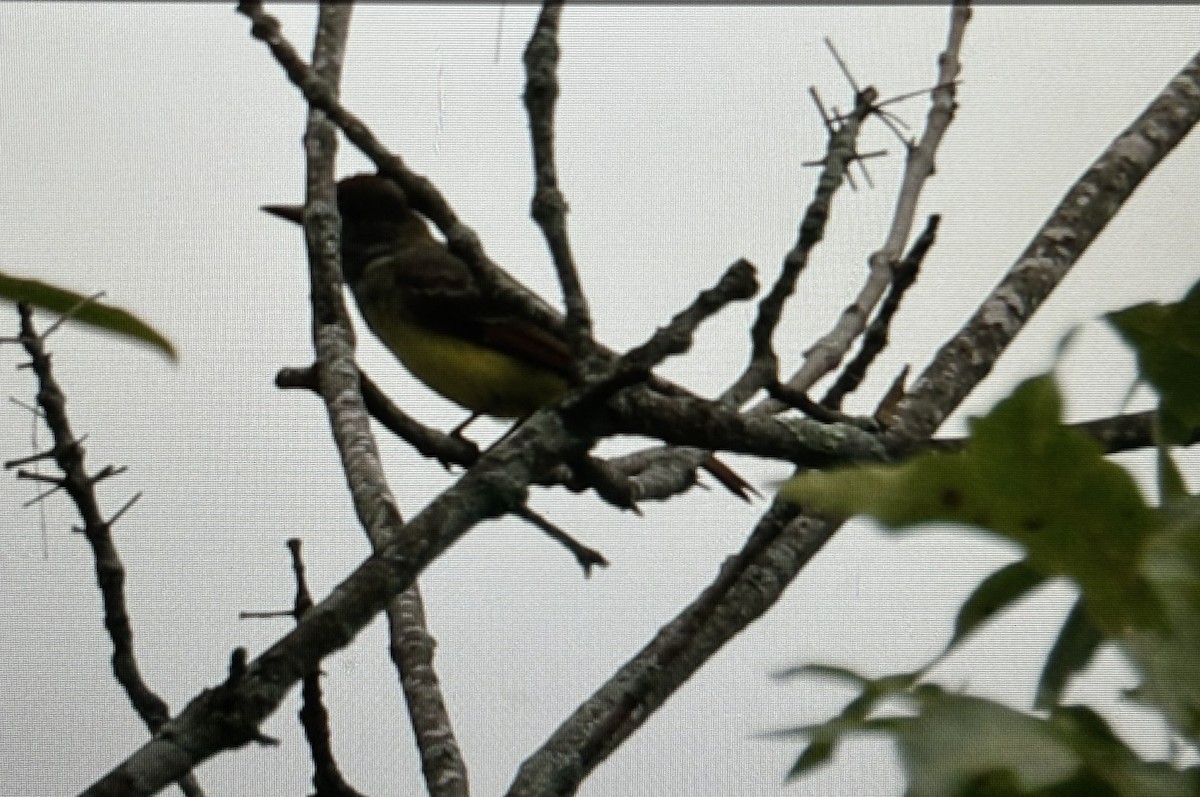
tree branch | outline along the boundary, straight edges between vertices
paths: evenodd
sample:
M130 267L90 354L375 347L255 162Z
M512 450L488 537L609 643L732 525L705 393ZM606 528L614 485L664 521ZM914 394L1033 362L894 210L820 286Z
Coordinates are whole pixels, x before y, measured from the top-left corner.
M960 332L945 344L897 407L900 417L887 429L888 446L898 451L929 438L966 396L989 373L996 360L1140 184L1200 120L1200 54L1195 55L1127 129L1117 137L1067 193L1013 266Z
M116 517L105 519L93 487L100 479L86 471L82 441L75 436L65 410L66 397L53 375L50 356L44 349L43 338L34 328L32 306L22 303L18 307L20 322L19 340L30 357L30 367L38 381L37 403L54 442L51 454L64 476L58 482L72 499L83 522L82 532L91 549L103 608L103 622L113 645L111 662L114 677L124 690L135 711L152 734L157 733L170 718L169 706L146 683L140 671L133 642L133 631L124 593L125 570L111 533ZM189 797L202 797L203 791L195 777L181 772L178 777L180 790ZM26 458L4 464L8 469L31 459Z
M870 366L886 346L891 322L909 288L914 284L921 265L936 239L936 235L941 215L933 214L928 218L926 227L894 271L891 288L881 304L874 318L864 333L859 353L843 370L821 401L821 405L831 410L840 410L844 397L861 385Z
M361 797L360 793L346 782L334 757L327 709L324 705L320 680L321 674L318 667L302 679L302 704L299 715L309 748L314 767L313 781L316 797ZM313 603L306 581L301 539L292 538L287 541L296 582L296 591L291 615L297 622L312 607Z
M523 99L528 114L534 161L536 183L530 213L540 227L547 242L563 293L566 315L565 326L566 340L576 367L581 367L595 356L594 344L589 345L593 334L591 316L571 250L567 229L567 203L558 185L554 151L554 112L559 90L556 73L559 56L558 26L563 4L562 0L545 0L523 57L527 78Z
M794 292L799 277L807 264L809 256L823 237L835 194L846 180L848 167L854 159L857 141L863 123L871 111L874 93L859 92L853 113L837 129L831 128L823 169L814 195L800 224L797 241L785 257L781 272L769 293L760 300L757 315L751 329L752 353L750 362L742 376L723 394L722 400L740 408L755 392L778 379L778 357L774 349L772 339L788 299Z
M305 222L312 273L313 328L318 381L358 516L375 551L404 523L387 485L369 422L353 356L353 332L340 290L340 238L337 226L311 231L306 207ZM425 774L431 797L464 797L468 794L467 775L432 664L432 638L425 626L421 597L415 581L386 607L391 635L390 652L398 669ZM321 5L312 69L336 102L352 5L326 2ZM305 139L309 180L308 201L325 200L336 206L334 179L336 128L321 109L311 107Z
M919 142L909 150L890 230L881 249L869 256L869 278L856 298L844 311L832 329L805 352L803 364L786 383L790 388L806 391L841 362L853 341L863 332L872 311L893 282L893 269L903 253L915 215L916 207L925 183L934 173L936 152L953 118L956 107L956 79L960 70L959 53L971 11L967 2L955 2L951 14L950 28L945 49L938 57L939 72L925 129ZM768 401L756 409L779 411L779 403Z
M774 501L741 550L726 562L716 580L687 608L664 627L645 648L624 665L556 730L544 745L524 762L508 793L509 797L542 797L574 794L583 779L648 719L660 705L730 639L768 610L809 560L840 527L840 522L801 513L796 506ZM943 71L958 69L958 53L969 12L965 4L955 4L946 49L939 58ZM849 339L844 334L853 327L850 309L826 341ZM937 113L948 125L953 92L934 101L951 104ZM796 376L817 372L812 357ZM892 279L888 272L879 287L883 291ZM859 299L870 298L866 287Z

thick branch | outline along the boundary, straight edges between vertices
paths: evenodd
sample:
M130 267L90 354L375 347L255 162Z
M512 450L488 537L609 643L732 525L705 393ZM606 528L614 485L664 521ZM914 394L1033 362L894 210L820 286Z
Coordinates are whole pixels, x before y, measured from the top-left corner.
M403 522L393 496L389 491L369 423L353 353L352 330L340 290L340 242L335 230L314 240L306 222L312 271L313 331L317 357L318 386L324 398L356 511L375 551ZM393 660L398 668L431 797L464 797L468 794L467 775L432 664L432 639L425 625L419 588L415 582L387 606ZM350 4L322 3L313 58L313 69L336 102L350 18ZM333 167L336 150L336 128L321 109L312 108L304 141L308 155L309 201L334 197ZM322 311L327 307L335 309L332 315ZM427 647L412 641L425 640Z
M899 449L927 439L992 368L996 360L1140 184L1200 120L1200 54L1196 55L1133 123L1118 137L1067 193L1023 253L961 331L945 344L897 407L901 417L888 429L889 446Z

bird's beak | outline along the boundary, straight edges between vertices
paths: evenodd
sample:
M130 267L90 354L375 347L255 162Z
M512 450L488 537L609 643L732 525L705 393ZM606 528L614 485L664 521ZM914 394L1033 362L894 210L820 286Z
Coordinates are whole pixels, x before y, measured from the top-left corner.
M269 205L261 207L261 210L278 217L297 224L302 224L304 205Z

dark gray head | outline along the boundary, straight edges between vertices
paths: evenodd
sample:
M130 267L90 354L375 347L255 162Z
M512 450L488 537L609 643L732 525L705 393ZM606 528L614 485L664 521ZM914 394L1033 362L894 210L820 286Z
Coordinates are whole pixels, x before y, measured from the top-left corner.
M411 208L403 191L391 180L376 174L362 173L342 179L337 186L337 200L339 213L342 218L342 255L344 276L350 282L357 280L368 262L375 258L405 246L430 237L426 224ZM303 205L287 206L263 206L264 211L297 224L302 223Z

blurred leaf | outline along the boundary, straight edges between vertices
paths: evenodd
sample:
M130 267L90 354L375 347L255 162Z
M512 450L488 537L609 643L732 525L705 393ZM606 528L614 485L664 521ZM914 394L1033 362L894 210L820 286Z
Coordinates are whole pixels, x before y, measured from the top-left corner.
M900 728L896 738L909 778L909 794L913 797L954 797L970 793L964 788L974 783L972 792L979 793L986 782L988 794L1030 794L1066 780L1075 775L1082 762L1074 750L1054 736L1043 721L984 699L950 693L926 685L918 691L921 709L918 716Z
M1093 624L1084 609L1083 598L1076 601L1066 619L1052 648L1049 653L1038 684L1035 702L1035 708L1048 709L1059 704L1062 693L1072 676L1084 670L1105 638Z
M947 652L996 614L1044 582L1047 577L1030 567L1024 559L1012 563L994 572L982 581L962 605L956 618L953 635L946 647Z
M1180 302L1172 304L1144 303L1107 315L1108 320L1135 350L1141 376L1159 392L1162 430L1167 443L1179 443L1185 441L1192 430L1200 427L1200 283L1196 283Z
M1128 655L1142 677L1132 695L1161 711L1175 731L1200 742L1200 499L1191 494L1168 446L1200 427L1200 282L1178 305L1145 304L1109 316L1115 326L1137 349L1142 375L1159 390L1158 488L1162 507L1147 506L1130 474L1104 459L1096 443L1061 424L1061 401L1051 376L1028 379L984 417L971 420L971 437L959 453L928 453L893 467L876 466L801 475L783 485L780 497L843 515L868 514L898 530L933 522L966 523L1022 544L1027 557L986 577L961 607L947 652L1000 611L1051 577L1068 577L1081 591L1049 654L1038 685L1037 706L1051 712L1046 719L923 683L908 690L920 708L916 716L869 717L878 710L881 679L861 683L861 693L832 722L810 728L816 747L797 760L797 771L829 758L842 733L876 729L890 733L898 744L909 775L909 797L1200 797L1200 767L1179 770L1163 762L1143 761L1088 707L1059 705L1069 680L1087 666L1102 643L1112 641ZM901 681L891 681L891 696Z
M885 733L895 741L908 777L908 797L1200 797L1200 772L1195 768L1179 770L1164 762L1146 762L1120 740L1098 714L1084 706L1054 707L1047 718L1028 714L989 700L950 692L935 684L916 684L913 674L861 680L862 692L835 717L826 722L780 732L776 736L803 735L810 740L787 774L790 781L827 761L846 736L866 732ZM884 698L905 698L916 714L868 717Z
M33 279L16 277L0 272L0 298L15 302L24 302L61 315L70 313L70 320L82 323L151 345L174 362L179 358L172 343L163 335L127 311L111 306L77 293Z
M1094 621L1111 633L1128 625L1152 626L1158 610L1153 595L1138 568L1145 541L1158 522L1155 512L1146 505L1130 474L1102 457L1098 445L1084 434L1060 424L1061 402L1052 377L1028 379L984 417L972 419L972 434L961 453L926 453L897 466L874 466L829 472L807 472L785 483L780 496L842 514L870 514L889 526L902 528L937 521L959 522L981 527L1023 544L1028 553L1027 566L1045 576L1069 576L1082 588Z
M1166 628L1129 626L1120 636L1123 647L1128 651L1143 675L1143 681L1134 694L1139 699L1161 708L1174 727L1194 741L1200 739L1200 634L1200 501L1195 496L1175 501L1164 513L1166 528L1149 543L1142 567L1162 606L1166 622Z
M1174 460L1168 447L1160 443L1157 447L1157 466L1158 486L1161 503L1165 506L1187 497L1187 485Z
M998 797L1016 795L1102 797L1194 797L1200 793L1200 782L1194 771L1179 771L1162 762L1144 762L1116 737L1100 717L1085 707L1056 708L1046 720L983 699L955 694L926 686L917 689L921 714L896 729L896 738L908 771L910 797Z
M1087 706L1067 706L1054 708L1047 723L1056 735L1077 751L1085 763L1086 775L1105 784L1112 793L1126 797L1195 797L1200 794L1200 773L1195 769L1177 770L1165 762L1145 762L1115 734L1101 716Z
M789 669L789 674L807 674L820 675L851 683L861 689L860 694L847 703L837 715L826 722L794 727L772 732L768 736L785 738L799 736L808 738L809 742L787 773L786 780L793 780L829 759L844 735L855 732L889 729L893 720L880 721L867 719L880 700L899 694L908 694L919 676L919 672L896 674L877 679L870 679L847 668L817 665Z
M790 768L785 777L786 780L793 780L797 778L830 759L834 750L835 742L830 739L824 738L810 742Z
M857 687L862 688L870 683L870 679L848 668L831 665L813 663L787 668L775 676L779 678L786 678L815 675L843 681Z

